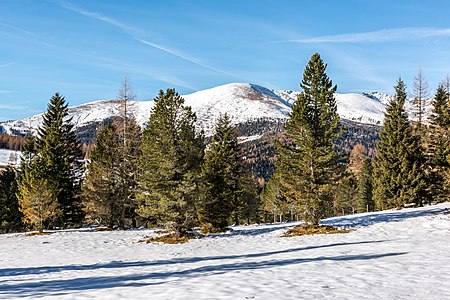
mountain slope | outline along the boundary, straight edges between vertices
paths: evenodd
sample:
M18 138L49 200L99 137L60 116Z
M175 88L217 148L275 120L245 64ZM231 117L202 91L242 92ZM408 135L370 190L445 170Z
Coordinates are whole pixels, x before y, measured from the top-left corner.
M196 113L199 121L198 125L207 135L211 135L216 120L220 114L227 113L232 119L234 124L239 124L254 120L264 119L269 120L286 120L290 111L290 107L295 100L299 92L295 91L271 90L261 86L245 83L231 83L183 96L187 105L191 106ZM342 118L370 124L378 124L382 123L385 102L377 98L375 94L336 94L338 112ZM69 114L76 128L81 128L100 123L109 118L119 115L119 102L112 100L103 100L89 103L69 108ZM31 130L35 132L42 121L42 113L24 119L0 123L0 130L7 133L16 134L24 134ZM151 109L154 101L139 101L132 104L130 109L136 117L139 124L143 126L148 120Z

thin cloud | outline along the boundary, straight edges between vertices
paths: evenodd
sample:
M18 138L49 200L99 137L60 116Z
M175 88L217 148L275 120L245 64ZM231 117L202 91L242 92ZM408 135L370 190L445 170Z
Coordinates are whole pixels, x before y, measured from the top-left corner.
M145 40L140 37L144 36L148 36L149 34L137 28L130 26L115 19L96 13L86 10L71 4L65 1L57 0L51 1L61 6L66 9L73 11L80 14L112 25L122 30L129 35L134 39L144 44L169 54L177 57L194 64L206 69L232 77L239 79L241 79L233 74L227 72L202 63L197 59L190 56L176 49L172 49L168 47Z
M0 68L3 68L8 67L17 63L17 61L13 61L15 62L12 62L4 64L0 64ZM1 94L1 90L0 92Z
M359 33L353 33L321 36L301 39L296 39L280 41L278 42L312 43L349 43L372 42L401 41L399 40L414 40L435 37L450 36L450 28L400 28L396 29L391 29Z

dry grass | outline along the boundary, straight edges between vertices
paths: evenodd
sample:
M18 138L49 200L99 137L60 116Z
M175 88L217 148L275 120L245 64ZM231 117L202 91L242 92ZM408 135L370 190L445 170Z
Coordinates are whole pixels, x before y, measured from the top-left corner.
M288 230L283 236L285 237L300 236L304 235L325 234L338 234L347 233L351 231L352 230L344 229L340 229L332 226L324 225L315 226L311 225L307 225L303 226L297 226Z
M227 228L221 228L215 227L209 224L207 224L202 227L200 231L201 234L219 234L224 233L229 229Z
M140 242L153 243L157 243L176 244L180 244L185 243L192 239L195 239L195 235L188 233L181 234L177 233L169 233L159 236L151 237L145 240L141 240Z
M109 227L99 227L94 230L98 231L113 231L113 229Z
M27 233L26 232L25 236L40 236L49 235L52 233L48 232L44 232L35 231Z

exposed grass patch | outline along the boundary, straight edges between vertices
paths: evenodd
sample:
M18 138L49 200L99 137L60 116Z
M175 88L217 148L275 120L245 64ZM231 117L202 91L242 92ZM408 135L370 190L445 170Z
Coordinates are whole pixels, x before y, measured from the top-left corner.
M201 230L200 231L201 234L219 234L224 233L229 229L227 228L221 228L215 227L209 224L202 226Z
M113 231L113 229L109 227L99 227L94 230L98 231Z
M151 237L147 239L139 241L141 242L150 243L157 243L176 244L180 244L185 243L192 239L196 238L193 234L189 233L185 233L181 234L173 232L171 233L166 234L159 236Z
M340 229L332 226L324 225L315 226L313 225L300 225L290 229L285 233L284 232L283 237L301 236L304 235L325 234L341 234L351 232L351 230L347 229Z
M26 232L25 236L40 236L49 235L52 233L48 232L44 232L35 231L27 233Z

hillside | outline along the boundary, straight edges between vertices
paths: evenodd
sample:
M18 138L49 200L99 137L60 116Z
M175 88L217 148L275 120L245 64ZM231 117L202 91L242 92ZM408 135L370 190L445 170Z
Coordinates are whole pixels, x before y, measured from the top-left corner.
M299 93L295 91L285 91L271 90L258 85L243 83L232 83L185 95L186 105L190 105L197 114L199 129L203 129L207 135L211 135L216 120L220 114L227 113L232 119L235 125L262 119L275 121L287 119L293 102ZM342 118L368 124L381 124L385 103L373 94L336 94L338 112ZM69 116L73 121L84 142L93 138L86 135L86 131L93 132L98 124L119 114L119 105L117 101L111 100L102 100L69 108ZM35 132L42 121L42 113L23 119L0 123L0 130L5 133L18 134L24 134L31 130ZM148 120L153 101L139 101L132 103L130 109L142 127Z
M323 223L346 227L355 230L347 234L333 235L320 235L286 238L281 237L282 233L298 223L271 224L232 227L228 233L203 237L184 244L173 245L140 243L142 239L155 234L156 229L140 229L125 231L97 231L88 228L76 230L57 231L50 235L28 237L21 234L0 234L0 299L34 298L60 299L296 299L450 299L450 253L448 249L448 233L450 229L450 202L434 206L351 215L326 219Z

